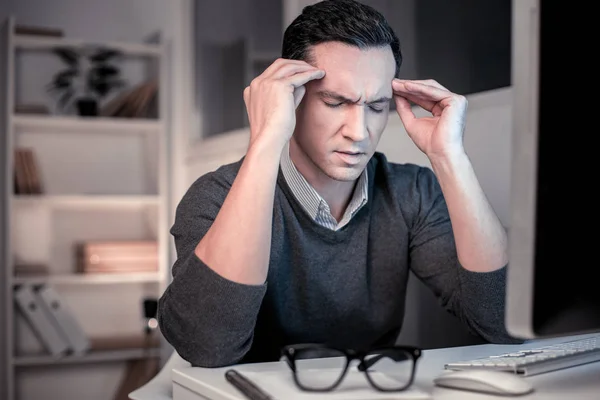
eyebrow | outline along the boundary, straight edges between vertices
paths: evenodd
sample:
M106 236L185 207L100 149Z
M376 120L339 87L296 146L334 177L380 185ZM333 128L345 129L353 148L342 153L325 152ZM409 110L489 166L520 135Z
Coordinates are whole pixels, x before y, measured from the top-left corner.
M344 103L355 104L359 101L358 100L354 100L332 91L323 90L318 92L321 97L325 97L337 100ZM368 102L368 104L374 104L388 102L392 99L384 96L379 98L372 101Z

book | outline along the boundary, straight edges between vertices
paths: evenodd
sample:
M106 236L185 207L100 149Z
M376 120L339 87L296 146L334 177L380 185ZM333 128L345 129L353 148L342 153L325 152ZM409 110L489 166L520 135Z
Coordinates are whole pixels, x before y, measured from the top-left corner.
M121 272L125 273L136 272L154 272L158 271L158 241L128 240L122 241L90 241L77 244L76 252L78 273L116 273Z
M60 297L54 288L48 285L42 285L34 290L37 300L46 313L51 316L51 319L56 328L70 345L70 352L77 355L81 355L86 353L90 349L91 345L90 341L68 305Z
M15 194L42 194L44 190L43 189L38 163L35 154L31 148L17 148L14 153L14 166Z
M67 354L70 350L70 345L53 323L50 315L45 312L34 292L33 286L28 284L22 284L14 289L14 299L17 307L40 341L52 356L61 357Z

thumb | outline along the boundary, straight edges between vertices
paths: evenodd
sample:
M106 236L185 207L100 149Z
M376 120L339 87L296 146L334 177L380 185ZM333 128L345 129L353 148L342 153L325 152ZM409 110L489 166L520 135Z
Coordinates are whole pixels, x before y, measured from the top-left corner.
M294 92L294 96L295 108L297 108L304 96L306 91L306 89L304 85L295 88Z

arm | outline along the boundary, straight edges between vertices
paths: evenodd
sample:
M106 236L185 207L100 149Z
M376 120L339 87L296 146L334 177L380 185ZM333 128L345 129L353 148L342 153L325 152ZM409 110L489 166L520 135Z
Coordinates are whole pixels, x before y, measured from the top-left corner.
M421 174L419 188L422 207L418 225L411 254L415 271L436 294L448 310L457 315L470 329L491 342L515 341L505 331L504 321L506 265L508 261L506 233L483 192L463 147L463 135L467 105L467 98L452 93L435 81L408 81L395 79L392 84L398 113L409 135L418 148L428 156L435 174ZM413 103L432 113L430 117L416 118L409 103ZM448 269L448 264L457 266Z
M164 336L181 356L195 366L215 367L233 364L241 360L250 348L257 316L265 293L270 253L274 195L281 152L292 134L295 124L295 109L304 94L304 85L308 80L322 78L323 72L304 62L280 59L274 63L243 92L250 122L250 145L238 171L231 176L232 183L218 179L219 174L210 174L206 179L202 178L186 195L178 207L176 221L172 231L175 238L178 256L173 269L173 280L159 301L159 323Z
M441 186L447 205L455 238L459 261L464 268L476 272L491 272L508 264L507 235L505 230L486 197L476 177L475 173L468 157L464 152L458 152L447 157L440 157L431 159L432 166Z
M477 335L492 343L518 343L522 342L511 337L506 330L504 320L505 298L505 280L506 268L501 268L485 273L471 271L462 267L458 257L453 227L447 205L439 183L432 171L427 168L420 168L414 189L404 191L414 193L414 197L401 200L404 204L412 204L416 207L406 214L411 216L409 223L411 232L410 241L410 249L411 269L434 293L445 310L458 317L472 333Z
M467 106L466 97L452 93L435 81L412 81L394 80L393 85L398 112L406 128L407 132L418 148L426 154L440 183L448 208L456 241L456 249L462 266L470 271L483 272L490 272L505 266L508 261L506 232L487 199L478 181L472 166L463 148L463 135ZM416 118L412 111L409 101L415 103L433 114L431 118Z
M223 276L197 255L196 248L209 231L230 193L235 182L244 182L237 178L245 163L247 167L257 166L252 161L245 158L241 165L223 167L198 179L189 189L178 205L174 224L171 229L177 253L177 258L172 268L173 279L159 300L158 316L159 326L165 338L183 358L190 362L193 366L216 367L233 364L241 360L251 346L256 318L266 291L266 283L251 284L238 282Z

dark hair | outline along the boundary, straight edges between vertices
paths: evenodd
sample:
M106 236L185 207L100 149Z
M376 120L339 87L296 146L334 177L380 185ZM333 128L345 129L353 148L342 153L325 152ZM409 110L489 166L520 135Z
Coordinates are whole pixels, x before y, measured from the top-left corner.
M282 46L282 58L301 60L312 62L311 46L326 42L337 41L363 49L378 47L390 46L396 62L396 69L395 76L397 77L402 61L402 57L399 40L383 15L373 8L354 0L323 0L311 5L304 7L302 13L285 29Z

